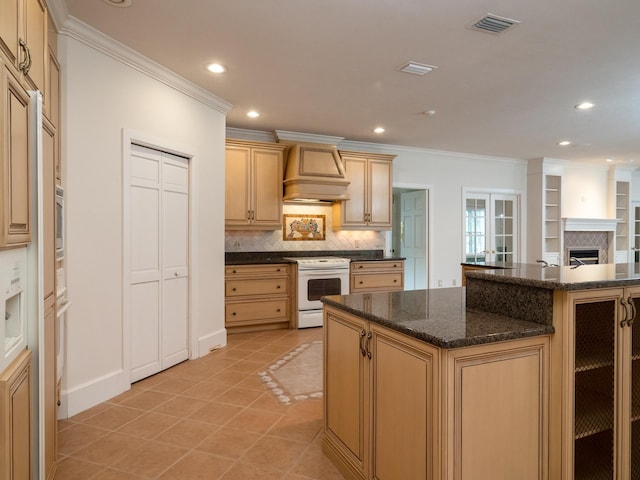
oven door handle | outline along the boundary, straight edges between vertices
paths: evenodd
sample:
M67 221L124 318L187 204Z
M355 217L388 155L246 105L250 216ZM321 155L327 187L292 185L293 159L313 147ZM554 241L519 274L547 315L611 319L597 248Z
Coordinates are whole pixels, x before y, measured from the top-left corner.
M324 277L333 276L348 275L349 269L345 269L323 270L319 269L317 270L305 270L299 271L299 277Z

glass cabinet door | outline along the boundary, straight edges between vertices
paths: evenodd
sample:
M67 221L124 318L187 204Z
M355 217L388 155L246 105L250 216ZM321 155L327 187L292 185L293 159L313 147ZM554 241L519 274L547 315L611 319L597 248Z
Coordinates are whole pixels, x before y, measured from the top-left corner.
M614 298L606 300L576 304L574 312L575 345L574 450L574 480L612 480L614 475L616 431L614 425L617 386L616 381L616 316L618 299Z

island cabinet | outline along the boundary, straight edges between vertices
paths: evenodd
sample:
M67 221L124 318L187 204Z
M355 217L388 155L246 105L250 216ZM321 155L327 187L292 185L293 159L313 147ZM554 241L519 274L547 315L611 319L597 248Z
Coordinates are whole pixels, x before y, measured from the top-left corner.
M225 326L229 332L241 332L285 328L290 328L293 322L294 290L293 286L294 276L290 271L291 267L287 264L270 264L264 265L254 264L252 265L237 265L225 267Z
M350 293L367 293L375 291L386 291L403 290L404 286L404 260L379 260L377 261L359 261L351 262L350 267L350 278L351 282L350 289Z
M325 304L324 380L325 392L323 450L346 478L391 480L406 479L486 480L505 479L548 480L548 335L452 349L441 348L352 314Z
M235 140L227 140L226 144L225 199L225 229L263 230L276 230L282 228L283 166L283 152L287 145Z
M554 366L552 378L551 445L551 477L565 480L608 479L640 479L640 327L636 320L640 297L640 286L631 287L556 292L555 333L552 344L552 355Z
M390 230L392 226L392 161L395 156L391 155L342 151L340 152L346 175L350 183L347 189L349 200L333 203L333 229L376 230Z

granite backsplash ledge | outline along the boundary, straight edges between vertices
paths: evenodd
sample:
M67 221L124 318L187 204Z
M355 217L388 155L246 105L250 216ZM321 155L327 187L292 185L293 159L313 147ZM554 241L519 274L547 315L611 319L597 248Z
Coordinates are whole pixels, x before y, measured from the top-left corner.
M360 259L364 260L379 259L385 258L383 250L377 250L322 250L300 251L265 251L243 252L225 252L225 263L228 264L235 262L241 262L243 263L254 262L258 263L266 261L276 261L288 257L313 257L324 256L345 257L349 258L353 261Z

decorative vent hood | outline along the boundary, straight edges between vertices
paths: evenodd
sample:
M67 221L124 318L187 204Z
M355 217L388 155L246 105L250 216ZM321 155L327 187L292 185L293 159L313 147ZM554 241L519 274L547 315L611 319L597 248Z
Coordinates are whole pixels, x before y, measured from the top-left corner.
M616 230L616 219L583 218L563 218L564 226L564 231L577 231L600 232L611 232Z
M335 145L344 139L340 137L331 137L282 131L276 131L279 142L288 146L284 177L284 194L283 201L288 202L334 202L348 199L347 187L350 183L346 177L342 162Z

